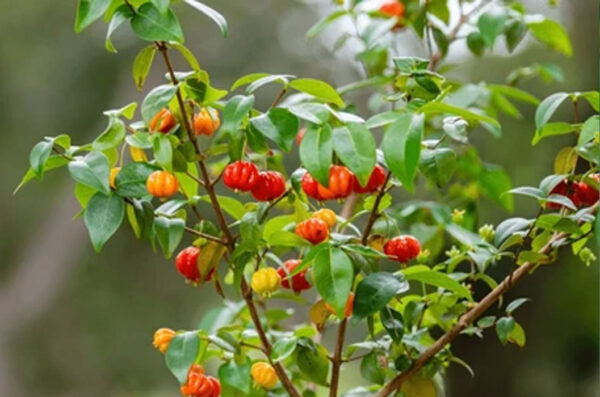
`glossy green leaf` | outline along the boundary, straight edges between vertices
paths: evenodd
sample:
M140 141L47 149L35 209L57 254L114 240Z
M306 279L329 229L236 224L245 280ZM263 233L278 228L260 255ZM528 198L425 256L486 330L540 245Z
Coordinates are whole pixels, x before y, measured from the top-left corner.
M220 130L221 131L226 134L233 134L239 127L243 120L248 114L254 104L254 96L248 96L236 95L226 102L222 115L222 124Z
M385 133L382 144L382 148L385 159L388 166L392 172L402 183L405 188L410 192L414 192L414 182L420 157L421 149L421 142L424 130L424 115L420 114L411 114L409 113L404 115L389 127Z
M84 157L77 157L67 165L71 175L76 181L94 188L106 194L110 194L109 178L110 168L108 159L103 153L97 152L91 152Z
M177 248L183 238L185 223L184 219L176 218L168 218L160 216L154 219L154 223L153 225L154 231L160 246L166 259L170 258L173 253Z
M30 166L33 171L38 178L38 180L42 178L45 166L49 158L53 148L54 144L54 139L45 140L36 144L32 149L30 153L29 160Z
M481 35L484 41L489 48L491 48L494 46L496 39L503 31L506 18L506 14L503 12L485 12L479 16L478 23L478 27Z
M182 44L177 42L170 42L169 45L178 51L188 63L191 68L196 72L200 72L201 68L199 63L192 51L190 50Z
M221 382L245 393L250 393L251 381L250 370L252 365L249 358L247 358L243 364L239 364L232 360L221 365L218 370L218 375Z
M147 2L140 6L131 20L131 26L133 30L141 39L149 41L171 41L183 42L184 39L182 30L178 20L174 13L170 10L163 14L153 3Z
M446 148L437 148L433 150L427 149L421 150L421 157L419 167L422 173L432 182L439 186L445 185L452 177L456 168L456 154L452 149Z
M151 1L161 13L166 13L169 8L170 2L170 0L151 0Z
M137 55L134 61L133 66L132 74L137 88L141 90L148 75L150 71L153 60L157 50L155 45L149 45L151 46L144 47Z
M96 252L100 252L103 246L117 230L121 224L123 220L125 212L125 205L122 198L114 194L108 195L98 192L89 200L84 213L84 222L87 228L93 247Z
M289 152L292 148L293 143L297 134L298 128L298 121L297 117L284 108L272 108L266 113L250 119L250 124L264 136L274 142L282 149Z
M375 139L371 133L364 125L355 123L334 129L333 134L333 147L338 157L357 177L362 186L366 185L376 163L376 146Z
M497 321L496 326L496 330L498 337L502 344L506 344L508 340L509 336L513 331L515 327L515 320L511 317L502 317Z
M120 26L126 21L133 16L133 14L127 5L123 4L115 11L109 23L107 30L105 41L105 47L107 51L114 53L118 52L117 51L112 42L111 37L115 30Z
M594 115L587 120L583 125L581 131L579 135L577 146L581 147L590 141L596 138L599 134L600 119L598 115Z
M218 12L212 8L196 0L184 0L187 4L199 11L214 21L217 25L221 31L223 37L226 37L228 32L228 25L226 19Z
M560 92L551 95L543 100L538 107L535 114L535 120L536 128L539 129L543 127L550 119L554 113L563 101L568 98L569 94L564 92Z
M154 88L147 94L143 101L141 109L142 117L147 125L153 117L161 110L166 107L175 95L179 87L177 86L166 84Z
M298 341L297 338L283 337L280 338L273 344L271 354L271 358L274 362L278 362L283 360L292 355L296 347Z
M126 128L124 123L120 119L113 117L109 118L109 123L107 127L93 142L92 146L95 150L99 151L103 151L114 148L122 144L125 138L126 134Z
M396 275L384 272L379 272L370 274L360 281L356 289L356 294L354 304L354 316L360 319L365 318L375 313L384 308L393 297L409 290L409 285L402 275Z
M467 288L451 278L444 273L432 270L424 266L414 266L401 271L407 280L414 280L445 289L471 301L473 300L471 294Z
M172 171L173 153L173 148L170 140L168 136L161 134L156 134L153 140L153 147L154 157L156 161L160 166L169 171Z
M179 383L183 384L187 382L188 372L189 369L196 359L200 346L200 340L197 331L191 331L178 334L170 341L165 357L166 365L179 382Z
M553 136L569 134L577 131L577 126L569 123L561 122L546 123L542 128L537 129L532 140L532 145L535 145L545 138Z
M330 247L321 251L314 257L313 273L315 285L319 293L327 303L331 305L339 317L342 318L344 313L344 309L350 293L354 276L354 269L349 257L340 248L334 247Z
M327 385L329 370L329 361L326 349L321 345L314 344L313 340L303 339L304 343L298 345L294 356L296 364L304 376L318 384L323 385Z
M69 160L66 159L60 156L50 156L47 160L42 170L45 172L64 166L68 164ZM35 171L30 167L23 177L18 185L13 192L15 195L23 186L36 177Z
M332 157L333 151L331 127L328 124L321 127L307 128L300 145L299 154L302 165L320 184L327 187L329 184L329 170L332 163Z
M385 381L385 368L382 366L377 354L375 352L371 352L364 357L361 361L360 366L360 372L362 377L370 383L378 384L382 385Z
M307 78L297 79L290 82L289 86L297 90L311 95L326 102L330 103L343 108L345 105L341 97L333 87L326 83L320 80Z
M154 171L161 170L157 166L142 162L133 162L125 165L120 171L115 179L116 192L119 196L134 198L139 198L148 195L148 192L146 188L146 182L149 175Z
M111 0L79 0L76 13L75 32L79 33L80 32L101 17L111 4Z
M530 31L535 38L541 42L547 45L551 48L567 56L571 56L573 52L569 36L560 23L547 19L543 19L542 21L530 22L527 25Z
M386 306L380 312L380 316L381 322L383 326L392 339L397 342L401 341L404 334L404 328L403 319L401 313L391 308Z

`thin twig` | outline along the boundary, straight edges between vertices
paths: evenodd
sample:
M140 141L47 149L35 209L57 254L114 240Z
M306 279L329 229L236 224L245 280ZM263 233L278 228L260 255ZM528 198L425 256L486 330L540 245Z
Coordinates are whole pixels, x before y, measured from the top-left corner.
M376 220L379 215L378 210L380 203L387 190L387 186L391 178L391 171L388 171L386 177L385 181L380 188L379 192L377 196L373 205L373 208L371 212L363 233L362 238L362 244L366 245L370 234L374 224Z
M330 389L329 393L329 397L337 397L338 388L339 384L339 375L342 363L342 353L347 325L347 317L341 320L338 330L337 339L334 355L332 358L332 372Z
M210 235L196 230L190 227L186 226L185 225L184 230L187 232L194 235L223 245L227 245L227 242L224 240L215 236Z

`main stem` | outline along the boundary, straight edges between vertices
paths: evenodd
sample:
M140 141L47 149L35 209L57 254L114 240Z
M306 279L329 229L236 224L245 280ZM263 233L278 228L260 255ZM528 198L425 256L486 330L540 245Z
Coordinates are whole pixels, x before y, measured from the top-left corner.
M178 87L176 97L178 102L186 131L190 140L193 144L196 154L205 189L209 197L210 201L218 220L221 229L225 236L225 243L230 253L233 252L235 242L214 189L214 184L211 180L194 132L191 127L190 120L187 113L181 92ZM253 301L253 294L244 278L242 278L241 289L243 297L248 307L253 323L261 341L265 353L269 361L274 368L282 384L291 397L300 397L300 395L291 381L281 363L276 363L271 360L270 353L272 349L272 345L268 339ZM168 54L168 48L164 42L155 42L157 47L162 56L173 84L176 85L178 82Z
M332 363L332 371L331 382L330 386L329 397L336 397L338 392L339 380L339 376L342 363L342 354L345 336L347 325L347 318L344 318L340 323L338 330L337 340L333 358Z

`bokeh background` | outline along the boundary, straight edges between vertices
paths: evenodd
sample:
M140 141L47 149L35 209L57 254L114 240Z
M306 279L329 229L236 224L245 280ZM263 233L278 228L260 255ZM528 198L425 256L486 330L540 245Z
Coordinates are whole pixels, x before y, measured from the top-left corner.
M1 0L0 27L0 121L1 195L0 264L0 397L80 397L178 396L177 384L149 343L156 327L193 328L205 311L219 302L210 288L186 288L168 260L154 254L124 227L99 255L94 255L81 219L72 221L79 208L72 194L73 184L64 172L48 173L43 184L33 182L15 197L11 194L27 167L28 150L43 136L68 132L79 142L90 139L104 128L101 112L144 97L135 89L130 73L132 59L143 44L123 30L114 37L119 55L107 53L102 46L106 27L99 23L77 36L73 32L75 1L40 0L33 2ZM534 300L518 311L517 319L527 329L527 347L502 346L491 332L484 341L461 336L455 344L454 353L469 363L477 373L474 379L461 367L450 368L447 386L448 397L519 397L598 396L598 266L586 267L567 252L562 254L559 263L540 270L510 293L510 297L527 296ZM180 14L188 44L197 55L203 68L210 71L214 87L229 87L238 76L252 72L292 73L299 76L324 78L338 86L359 79L358 71L346 55L330 56L332 31L322 39L307 43L303 33L327 11L328 1L301 3L290 0L206 0L225 14L230 24L230 36L223 41L213 23L189 9ZM529 10L558 18L567 28L574 44L574 56L566 59L528 40L511 57L500 54L474 60L458 45L451 61L462 65L453 72L460 80L501 82L514 67L540 61L554 61L565 70L565 82L546 85L537 80L522 85L540 98L559 90L590 90L598 88L598 2L594 0L560 1L557 8L548 8L546 0L525 1ZM503 165L517 184L535 185L551 168L554 155L570 138L543 141L534 149L530 146L534 108L523 108L524 120L518 121L503 118L504 136L500 141L483 134L474 140L485 160ZM498 222L508 215L494 205L483 205L482 222ZM530 200L517 200L515 215L532 216L536 210ZM157 62L149 82L159 83L163 70ZM406 48L417 54L424 51L407 40ZM571 118L571 109L561 109L556 117ZM499 266L494 272L498 278L508 270ZM265 104L273 97L266 91Z

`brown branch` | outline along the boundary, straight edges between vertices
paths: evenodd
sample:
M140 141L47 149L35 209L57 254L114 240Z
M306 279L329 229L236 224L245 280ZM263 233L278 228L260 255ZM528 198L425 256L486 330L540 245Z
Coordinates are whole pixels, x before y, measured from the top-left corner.
M185 225L184 230L187 232L194 235L223 245L227 245L226 241L218 237L201 232Z
M210 177L204 159L204 157L197 143L196 137L191 127L181 92L178 87L176 94L177 99L185 126L190 140L193 144L198 159L198 163L204 183L204 187L209 197L220 226L225 236L225 243L230 253L234 251L235 240L227 223L222 209L214 189L214 183L211 183ZM254 304L252 291L244 278L242 278L241 291L249 309L254 325L263 346L265 353L275 370L282 384L291 397L300 397L300 395L286 373L281 363L276 363L272 361L270 357L271 345L267 337ZM168 48L164 42L156 42L155 44L162 55L173 84L178 84L168 53Z
M379 192L376 198L371 212L363 233L362 238L362 244L366 245L370 234L376 220L379 215L378 210L381 201L387 190L387 186L391 178L391 171L388 171L386 177L385 181L380 188Z
M422 367L448 344L458 336L462 331L476 320L504 294L512 288L515 284L529 273L534 270L538 263L534 262L526 262L506 276L503 281L479 302L466 313L460 317L457 323L446 333L436 340L436 342L431 346L405 371L399 374L381 389L374 397L385 397L389 395L400 388L405 380L419 371ZM548 254L553 248L554 242L561 240L569 234L564 233L557 233L537 252L543 254ZM594 206L590 207L589 212L595 212L598 208L598 201Z
M340 323L338 330L337 340L333 358L332 359L332 371L331 382L330 386L329 397L335 397L337 396L339 381L339 375L342 363L342 353L347 325L347 318L344 318Z
M287 92L287 88L284 87L275 98L269 108L270 109L278 105L283 98Z
M273 208L291 193L292 189L291 188L286 191L286 192L276 199L270 202L270 203L263 213L259 220L258 219L259 224L263 222L268 215L269 211Z

